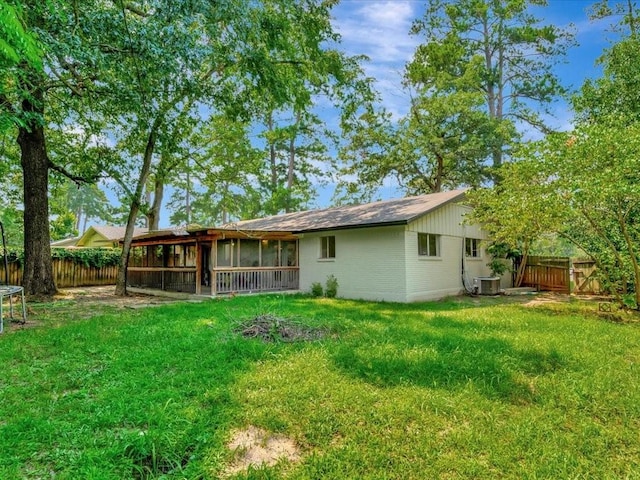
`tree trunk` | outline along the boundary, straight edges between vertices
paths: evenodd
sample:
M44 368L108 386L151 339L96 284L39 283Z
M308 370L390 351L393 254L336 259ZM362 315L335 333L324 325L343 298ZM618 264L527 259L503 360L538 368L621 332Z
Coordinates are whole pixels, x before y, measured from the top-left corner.
M444 157L438 153L435 154L437 162L436 174L434 180L430 193L438 193L442 191L442 182L444 175Z
M43 296L49 296L56 293L51 256L49 224L48 185L49 161L47 156L44 129L37 118L43 114L43 92L39 89L32 92L34 101L24 100L22 105L24 113L37 114L30 118L27 127L20 127L17 141L21 150L21 162L23 174L24 228L24 250L25 260L23 274L23 284L26 295Z
M520 287L524 278L526 268L528 259L528 247L529 246L525 247L521 258L521 262L516 273L516 277L514 283L514 287Z
M620 205L617 211L617 216L623 238L624 238L632 264L634 276L634 293L636 306L636 310L640 310L640 266L638 263L634 241L631 237L627 228L627 222L622 213ZM624 284L626 288L626 282Z
M190 192L191 188L190 169L190 165L187 160L186 182L185 201L185 205L186 225L191 225L191 203Z
M160 212L163 199L164 191L164 179L159 176L156 176L154 184L154 194L153 201L147 216L148 222L148 226L149 230L158 230L159 228Z
M277 166L276 147L273 139L270 140L269 147L269 159L271 178L271 187L272 193L276 191L278 184ZM268 120L268 130L271 134L274 130L273 119L272 114L270 114Z
M116 283L115 295L123 296L127 294L126 288L128 260L136 219L140 209L140 204L145 186L150 172L152 159L156 141L160 121L158 118L150 130L143 160L143 163L138 181L131 204L123 243L123 248Z
M294 183L295 161L296 154L295 143L295 135L290 139L289 150L289 158L287 170L287 196L285 208L285 213L290 213L292 210L292 190Z

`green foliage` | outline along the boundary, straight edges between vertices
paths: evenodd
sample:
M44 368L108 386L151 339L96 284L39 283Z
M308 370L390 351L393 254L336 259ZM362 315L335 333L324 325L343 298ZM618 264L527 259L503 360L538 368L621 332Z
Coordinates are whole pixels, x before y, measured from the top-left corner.
M93 267L100 268L106 266L116 266L120 264L121 250L116 248L51 248L51 258L68 260L89 267ZM24 264L24 249L11 247L7 249L8 262L17 262L20 264ZM0 255L2 250L0 246Z
M495 277L500 277L509 270L509 266L506 260L513 258L514 251L505 243L492 242L486 249L487 253L491 256L491 261L487 265L491 270L491 275Z
M12 85L15 84L15 73L14 68L22 63L36 70L42 70L42 51L33 34L25 28L22 7L19 2L17 7L4 0L0 0L0 94L5 102L8 93L13 91ZM0 105L0 134L10 130L13 125L21 122L20 116L10 108Z
M574 40L571 33L558 27L543 24L529 12L529 6L541 4L537 1L461 0L431 0L426 7L424 17L415 21L411 33L421 37L421 43L406 67L404 81L411 99L410 111L396 123L383 113L367 111L348 133L346 145L341 150L342 176L357 179L349 182L341 182L342 194L347 200L358 200L382 185L391 176L408 195L423 194L465 186L477 187L500 177L497 169L512 151L520 137L517 126L522 123L543 131L549 130L541 116L549 113L550 104L565 91L552 70Z
M3 225L5 233L5 240L8 248L21 248L23 244L24 232L22 212L14 208L9 207L0 210L0 220Z
M555 230L565 219L565 211L557 200L553 201L555 191L554 186L547 182L548 172L541 169L530 147L523 147L517 155L523 157L520 161L503 165L501 169L501 183L490 189L478 189L467 193L468 203L475 208L465 220L482 224L490 234L492 239L499 244L507 244L510 248L519 250L523 255L527 255L533 243L544 233Z
M220 301L167 305L144 309L124 309L111 305L93 305L82 298L30 305L30 315L40 326L3 335L0 361L3 366L0 411L0 478L57 478L222 478L235 457L226 445L236 432L252 426L286 437L302 447L300 460L238 472L236 478L444 478L448 477L515 480L525 478L636 478L639 471L636 415L640 399L635 363L640 337L637 324L614 324L597 318L597 305L573 301L525 307L502 299L460 299L411 305L331 300L285 295L270 309L283 318L303 318L306 325L336 332L319 342L291 343L245 339L232 333L238 322L262 310L268 296L241 296Z
M260 174L263 159L260 151L251 145L249 134L249 123L221 115L212 117L191 132L189 143L198 150L193 152L192 158L173 182L178 187L167 206L172 211L171 222L175 224L198 223L204 225L216 225L227 222L231 219L243 218L250 212L252 204L258 203L256 179ZM185 208L187 190L189 195L189 212Z
M486 115L493 121L496 134L487 142L492 150L494 168L498 167L514 138L513 131L515 122L522 122L543 131L548 130L535 108L547 114L552 101L565 91L553 71L553 67L573 42L573 33L555 26L544 25L528 11L530 6L542 4L536 0L511 1L491 0L434 0L428 3L424 17L414 23L412 33L423 36L424 40L407 67L407 77L413 84L422 84L426 92L434 91L455 95L465 92L483 92Z
M620 304L628 291L634 291L635 308L640 308L640 199L640 103L626 96L635 88L638 76L634 61L640 52L640 42L634 35L619 42L604 56L605 76L593 82L588 81L574 100L579 115L573 132L550 135L530 148L521 150L519 162L504 166L501 172L502 184L492 190L470 194L470 198L477 207L474 213L476 220L484 222L496 239L527 252L533 243L548 234L556 234L569 241L595 261L603 284L616 295Z
M118 266L120 262L121 249L115 248L76 248L72 249L60 248L52 248L52 258L65 259L90 267Z
M338 288L339 284L337 278L333 275L329 275L326 280L325 287L325 296L328 298L334 298L337 296Z
M57 215L50 222L51 240L58 240L72 237L77 235L78 231L75 229L76 221L75 215L71 212L65 212L65 213Z
M585 256L586 254L565 238L555 233L548 234L544 234L535 241L531 248L531 255L540 256L550 256L576 258Z
M324 294L323 285L319 282L314 282L311 284L311 288L310 292L313 297L322 297Z
M482 97L475 93L462 91L451 93L437 92L424 88L412 101L410 112L395 125L391 124L390 119L382 116L370 116L370 123L352 134L346 147L342 149L341 155L344 162L343 175L356 178L354 184L355 190L372 189L382 184L385 178L394 177L406 194L415 195L437 192L466 185L479 185L486 176L484 163L499 135L498 122L494 122L483 110Z

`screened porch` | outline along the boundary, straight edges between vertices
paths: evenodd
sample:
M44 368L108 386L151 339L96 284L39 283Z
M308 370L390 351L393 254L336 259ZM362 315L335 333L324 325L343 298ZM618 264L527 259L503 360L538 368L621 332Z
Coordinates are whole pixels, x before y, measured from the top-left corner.
M299 286L299 274L297 240L255 239L239 239L220 239L215 242L216 254L211 258L212 288L216 293L293 290L297 290Z
M299 289L298 241L292 234L257 232L250 234L233 231L212 230L208 229L184 233L152 232L133 239L127 274L127 284L132 287L207 295L294 290Z

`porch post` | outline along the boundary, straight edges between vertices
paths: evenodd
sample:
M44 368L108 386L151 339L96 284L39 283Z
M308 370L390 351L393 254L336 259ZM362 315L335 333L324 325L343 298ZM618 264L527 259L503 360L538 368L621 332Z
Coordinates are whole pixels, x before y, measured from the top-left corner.
M195 285L195 291L196 295L201 295L202 261L202 250L200 242L196 241L196 262Z
M211 252L209 261L209 265L206 267L209 269L209 273L211 292L211 296L217 296L217 282L216 273L213 268L217 265L217 238L211 242Z

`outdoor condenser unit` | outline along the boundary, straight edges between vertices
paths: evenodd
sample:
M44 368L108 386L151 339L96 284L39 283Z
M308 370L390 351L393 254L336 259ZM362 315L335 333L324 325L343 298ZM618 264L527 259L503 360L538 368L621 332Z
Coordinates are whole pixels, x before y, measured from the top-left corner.
M500 292L500 277L474 277L474 289L477 294L484 295L498 295Z

